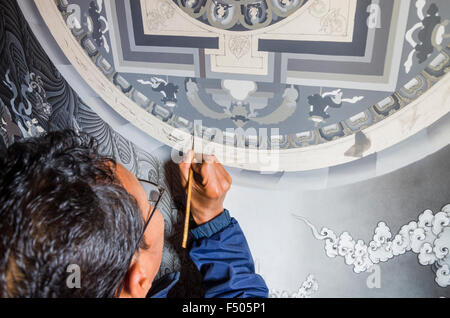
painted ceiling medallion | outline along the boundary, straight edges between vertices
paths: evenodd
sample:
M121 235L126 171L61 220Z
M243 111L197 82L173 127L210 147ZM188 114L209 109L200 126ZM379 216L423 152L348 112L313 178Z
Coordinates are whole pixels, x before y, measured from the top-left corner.
M195 129L194 122L201 121L203 126L195 134L213 147L213 152L227 165L259 171L301 171L325 168L342 164L377 153L402 141L428 127L450 111L450 7L447 0L259 0L255 1L195 0L61 0L52 1L34 0L51 32L68 58L91 87L113 108L136 127L169 146L180 150ZM265 167L267 152L265 147L280 148L274 166ZM261 163L242 163L235 161L254 153L262 156ZM245 131L244 142L238 133ZM224 157L232 152L236 156Z
M171 0L185 12L193 18L206 24L220 29L234 31L245 31L263 28L276 23L282 20L295 12L305 4L309 0Z

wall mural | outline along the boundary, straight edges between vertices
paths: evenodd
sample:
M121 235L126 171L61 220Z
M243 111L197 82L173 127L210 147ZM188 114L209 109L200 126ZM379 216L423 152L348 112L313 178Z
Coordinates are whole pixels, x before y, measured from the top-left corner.
M385 222L379 222L375 229L372 240L368 243L353 238L349 232L343 232L338 236L333 230L323 227L320 231L306 219L299 216L295 216L310 227L315 238L324 241L326 255L331 258L343 257L346 264L352 266L355 273L371 271L374 265L382 262L386 262L407 252L412 252L418 255L418 262L423 266L431 265L436 275L435 282L441 287L450 287L450 205L446 205L440 212L433 214L432 210L427 210L418 216L418 220L409 223L401 227L400 231L395 236Z
M103 1L57 0L58 8L68 27L81 46L89 55L93 64L128 97L152 116L177 129L193 131L193 120L203 120L205 139L212 140L208 133L210 127L224 130L228 128L280 128L280 133L256 144L269 144L275 140L283 150L313 146L360 133L413 103L446 75L450 64L450 43L447 28L450 9L445 0L407 0L403 1L365 0L310 0L260 0L242 4L236 1L178 0ZM251 147L252 143L249 136L244 145L240 145L237 139L231 144L237 147Z
M182 280L171 296L184 297L187 293L201 296L203 290L199 287L192 290L193 286L199 286L196 271L179 247L181 229L183 225L178 211L183 209L177 202L182 202L183 191L172 186L177 176L175 170L117 133L86 105L64 79L34 37L15 0L0 1L0 156L6 146L19 139L38 135L46 131L68 128L86 132L97 138L104 154L113 157L141 178L157 182L168 190L159 207L165 219L165 243L162 266L158 276L182 269ZM428 210L420 214L415 221L405 223L395 235L385 222L380 222L374 231L374 235L368 242L355 239L347 230L339 235L327 228L320 229L304 218L297 216L312 232L311 240L323 241L325 245L320 252L330 258L342 257L346 265L350 266L354 273L370 272L374 265L390 261L410 252L416 254L420 265L432 267L436 288L442 288L446 296L450 280L450 230L450 206L446 205L438 214ZM234 82L220 81L220 92L206 80L190 77L182 82L171 81L165 76L140 76L141 84L150 89L166 110L178 107L169 105L179 103L188 85L193 102L203 98L216 99L218 107L203 110L206 116L235 116L236 125L240 125L235 108L241 106L250 120L255 122L268 115L267 121L282 120L283 111L278 117L265 114L263 105L277 94L258 82L249 83L240 91L236 91ZM334 109L330 104L343 106L363 101L367 96L354 91L347 94L347 90L315 88L303 96L297 85L286 85L277 107L294 108L299 99L312 96L313 101L309 104L330 112ZM300 298L315 297L324 289L330 287L329 282L320 281L315 271L308 271L295 290L288 290L284 288L270 289L270 297L293 297ZM360 156L371 143L361 131L356 134L358 142L349 152L354 156ZM250 105L240 105L228 103L228 94L247 99L252 95L255 102ZM377 110L382 113L391 107L398 107L400 101L398 97L382 104ZM418 90L426 86L426 76L421 76L414 85ZM120 77L110 73L112 78L126 88ZM260 268L261 259L255 259L257 271L264 275ZM428 70L437 74L444 71L434 66ZM107 30L106 23L97 30ZM109 33L99 32L100 38ZM404 90L403 94L412 94L409 90ZM205 83L202 92L200 83ZM308 107L305 112L313 111ZM132 88L126 94L132 94ZM99 7L100 1L94 3Z

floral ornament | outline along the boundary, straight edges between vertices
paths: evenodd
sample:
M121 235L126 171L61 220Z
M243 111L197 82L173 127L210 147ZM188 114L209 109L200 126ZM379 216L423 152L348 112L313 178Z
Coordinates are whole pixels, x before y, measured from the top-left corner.
M229 42L229 48L232 53L238 60L242 58L244 55L248 54L251 48L250 37L248 36L232 36Z

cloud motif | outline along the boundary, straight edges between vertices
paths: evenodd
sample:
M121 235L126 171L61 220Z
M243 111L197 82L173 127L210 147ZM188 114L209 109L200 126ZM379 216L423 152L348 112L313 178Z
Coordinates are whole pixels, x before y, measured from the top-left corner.
M319 287L318 282L314 276L314 275L310 274L307 278L302 284L298 291L293 293L289 293L289 292L284 290L280 291L280 290L271 289L269 293L269 298L312 298L312 295L316 293L319 289Z
M346 264L352 266L355 273L367 272L375 264L384 262L410 251L418 255L418 260L421 265L432 265L436 275L435 282L442 287L450 287L450 204L443 208L441 212L434 214L431 210L427 210L420 214L417 221L413 221L401 227L400 231L394 236L385 222L379 222L375 229L372 240L367 244L362 240L355 241L348 232L344 232L338 236L331 230L325 227L319 232L314 225L307 220L300 216L294 216L308 225L316 239L325 241L325 252L329 258L343 257Z

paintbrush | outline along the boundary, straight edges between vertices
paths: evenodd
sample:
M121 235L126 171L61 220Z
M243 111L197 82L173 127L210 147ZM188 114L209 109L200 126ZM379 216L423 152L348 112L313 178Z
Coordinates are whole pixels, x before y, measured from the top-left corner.
M187 196L186 207L185 220L183 236L182 247L184 250L187 246L188 233L189 229L190 213L192 189L193 175L192 163L189 170L189 172L187 190ZM192 144L192 150L194 151L195 130L195 126L194 128Z

